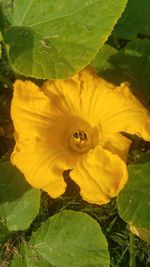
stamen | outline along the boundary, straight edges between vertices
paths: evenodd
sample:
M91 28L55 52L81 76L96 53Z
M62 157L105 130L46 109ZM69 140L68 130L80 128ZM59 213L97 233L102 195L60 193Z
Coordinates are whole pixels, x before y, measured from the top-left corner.
M88 133L82 130L78 130L74 132L73 132L71 136L70 143L71 148L73 151L81 153L86 152L91 148L91 138Z
M73 135L74 138L81 143L82 141L86 141L87 143L88 140L87 135L84 131L78 130L80 131L75 132Z

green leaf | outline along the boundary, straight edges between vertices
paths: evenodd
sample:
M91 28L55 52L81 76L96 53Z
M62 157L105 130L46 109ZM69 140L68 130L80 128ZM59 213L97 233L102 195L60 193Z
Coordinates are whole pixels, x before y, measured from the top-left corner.
M0 32L1 30L3 34L10 26L11 20L12 20L12 16L13 6L17 3L15 2L19 0L2 0L4 1L0 1Z
M18 0L8 0L10 1L6 0L2 0L4 1L1 1L1 6L3 14L7 19L10 23L12 20L13 7L15 6Z
M49 264L44 258L37 254L33 247L28 243L24 243L26 242L22 243L18 254L15 254L13 259L10 265L10 267L54 267L54 265Z
M116 55L117 51L116 49L106 44L100 49L100 50L96 56L96 57L91 63L96 69L98 73L102 73L103 75L103 72L113 69L114 67L110 60L113 55Z
M122 16L116 25L114 30L112 34L117 37L125 38L126 39L131 40L137 37L138 34L149 35L150 37L150 1L148 0L128 0L127 6Z
M136 227L144 229L150 232L150 171L149 173L150 167L150 162L143 164L131 165L130 164L128 168L129 174L129 178L127 183L123 190L120 193L118 197L118 211L120 216L127 222L131 225L135 226Z
M52 1L46 0L42 1L30 0L21 0L15 5L12 21L12 26L5 36L5 41L9 46L9 54L10 60L15 71L26 76L37 78L46 79L67 78L83 68L93 59L100 48L104 44L125 7L127 0L118 1L118 0L63 0L58 0Z
M23 176L16 168L12 166L10 162L1 162L0 165L0 219L5 220L7 228L11 231L22 230L28 228L33 220L37 215L39 211L40 203L40 191L37 189L33 189L25 180Z
M8 235L8 231L6 227L3 223L0 222L0 243L3 243L6 239Z
M117 85L118 85L122 82L127 81L129 82L134 93L141 98L147 102L148 102L150 95L150 62L149 58L150 50L150 40L142 40L138 39L133 41L129 42L127 46L119 51L116 50L110 46L104 46L99 52L92 64L97 70L98 74L107 80ZM102 58L103 65L102 66L101 59Z
M150 150L146 152L138 159L137 163L140 164L144 164L148 162L150 162Z
M109 256L106 239L101 230L100 227L96 221L88 215L82 212L68 211L63 211L52 217L47 220L47 221L38 231L34 233L31 239L28 244L24 247L24 257L23 265L15 264L10 267L18 267L22 266L31 267L29 266L36 267L36 266L43 267L71 267L80 267L78 266L87 267L109 267L110 265ZM18 257L15 257L14 261L18 261Z

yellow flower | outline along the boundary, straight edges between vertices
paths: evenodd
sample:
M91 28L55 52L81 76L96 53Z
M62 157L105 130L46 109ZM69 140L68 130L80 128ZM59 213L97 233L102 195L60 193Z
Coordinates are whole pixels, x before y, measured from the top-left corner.
M47 192L50 196L54 198L58 197L65 192L66 184L63 178L63 171L70 169L70 177L80 186L80 193L84 200L92 203L103 204L109 202L111 198L116 196L124 186L127 180L127 176L126 160L131 141L120 133L125 132L138 135L146 140L150 140L150 118L148 112L144 107L132 94L129 89L127 83L122 83L118 88L97 76L91 69L87 68L68 80L45 81L41 88L30 81L25 81L17 80L14 85L14 94L11 109L11 113L14 124L15 130L16 145L12 154L11 160L24 174L27 180L33 187L40 188Z

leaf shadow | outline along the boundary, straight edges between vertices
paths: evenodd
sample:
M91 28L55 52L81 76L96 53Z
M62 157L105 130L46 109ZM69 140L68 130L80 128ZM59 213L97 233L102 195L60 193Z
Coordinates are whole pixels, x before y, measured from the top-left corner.
M148 74L150 71L150 62L148 56L148 54L142 54L142 52L138 50L138 49L134 51L134 55L130 53L130 51L126 48L121 50L115 54L111 55L110 56L108 61L111 67L107 69L102 70L98 70L98 74L109 82L114 83L117 87L121 83L126 81L129 82L132 91L140 100L144 102L144 104L148 105L150 100L150 89L149 91L150 83L150 77Z
M7 205L11 202L19 201L22 197L27 191L32 189L32 188L26 181L22 173L14 166L9 162L0 162L0 205L4 204Z

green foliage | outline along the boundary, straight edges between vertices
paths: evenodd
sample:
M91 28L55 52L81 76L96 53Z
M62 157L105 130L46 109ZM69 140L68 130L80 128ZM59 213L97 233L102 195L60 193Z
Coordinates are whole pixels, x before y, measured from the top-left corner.
M127 6L122 16L118 22L113 33L116 37L119 37L131 40L137 37L138 34L146 35L150 36L150 1L148 0L128 0Z
M140 164L144 164L148 162L150 162L150 150L148 151L141 156L138 160L137 163Z
M3 224L6 224L7 228L11 231L24 230L29 227L34 218L36 217L39 211L40 201L40 191L32 188L28 185L23 176L19 171L8 162L1 162L0 165L0 219Z
M95 67L99 75L111 82L118 85L125 81L129 82L134 93L148 106L150 99L150 63L149 59L150 51L150 0L127 0L96 0L46 0L42 1L30 0L3 0L0 4L0 60L0 156L4 156L0 159L0 266L23 267L56 267L79 266L92 267L109 266L109 256L111 267L128 267L130 246L129 239L129 224L131 223L138 227L144 228L150 232L149 185L150 151L146 151L150 148L148 143L133 137L133 144L129 156L129 163L135 163L129 166L129 181L118 197L119 215L115 198L109 204L101 206L92 205L83 201L80 196L78 190L73 182L67 180L67 191L60 199L53 200L44 191L40 202L40 191L29 186L20 172L8 162L10 154L14 145L13 128L9 110L12 93L12 84L17 77L24 79L23 75L32 78L52 79L69 77L90 63ZM147 243L135 237L135 247L136 265L148 267L150 263L150 249Z
M8 231L5 225L3 225L0 221L0 243L4 242L8 235Z
M21 262L22 266L55 266L68 267L72 266L74 267L81 266L90 267L88 266L99 267L97 266L106 267L110 267L109 256L107 246L107 242L102 232L98 223L89 216L83 212L67 211L63 211L48 219L45 224L34 233L29 242L29 243L24 246L24 258ZM14 267L20 266L20 260L19 256L16 256L12 265Z
M14 4L15 6L18 0L4 0L2 1L1 2L1 7L3 11L4 19L5 21L7 17L7 19L9 22L10 24L12 20L12 15ZM6 23L6 22L7 21L3 22Z
M129 175L129 179L126 186L124 188L120 193L118 197L118 208L119 214L124 220L130 224L140 228L142 228L148 231L150 231L150 207L149 203L150 199L150 172L149 174L150 166L150 162L143 164L129 165L128 169Z
M1 43L2 39L2 35L0 31L0 60L1 58L2 50Z
M111 74L111 71L113 71L114 67L112 62L111 61L112 57L115 56L118 51L118 50L111 46L107 44L105 44L100 50L93 61L92 60L91 64L96 70L99 75L106 76L105 78L107 78L111 79L111 77L107 76L107 73L110 72L109 74ZM105 73L106 71L106 75Z
M95 68L96 68L98 73L106 79L113 83L118 85L122 82L127 81L129 82L133 91L139 98L143 98L146 101L148 101L150 94L150 64L149 58L150 50L150 40L145 39L141 40L142 39L137 39L130 42L123 48L119 52L115 49L108 45L104 45L97 55L95 59L92 63Z
M61 0L53 1L46 0L42 1L30 0L21 0L15 5L12 17L12 23L9 31L5 33L4 40L9 46L9 55L11 63L15 71L26 76L42 79L46 79L67 78L84 67L93 59L100 48L104 44L125 7L127 0L118 1L118 0L110 1L112 0L89 0L74 0L70 1L66 0L62 2Z

